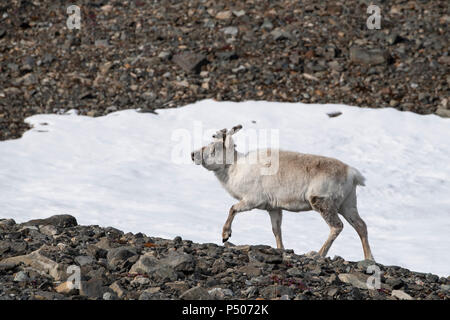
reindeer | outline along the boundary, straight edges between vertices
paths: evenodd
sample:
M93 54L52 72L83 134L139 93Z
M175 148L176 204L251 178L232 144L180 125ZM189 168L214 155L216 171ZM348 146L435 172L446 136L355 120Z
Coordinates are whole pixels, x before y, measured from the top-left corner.
M333 242L343 229L343 224L339 217L338 213L342 215L357 232L361 240L365 259L374 260L370 249L366 224L359 215L357 205L356 186L364 186L365 179L358 170L336 159L315 155L287 151L266 149L253 151L246 154L237 152L232 136L243 127L239 124L230 130L224 129L213 135L214 141L208 145L191 153L191 157L195 164L200 165L213 172L230 195L239 201L230 208L228 217L223 227L222 239L225 243L232 235L231 225L237 213L257 209L267 210L270 216L273 231L278 249L284 249L281 232L282 210L296 212L313 210L319 213L329 226L330 230L329 236L318 252L321 256L326 256ZM256 158L256 154L276 154L278 158L278 170L272 175L261 175L261 169L267 167L267 161L249 161Z

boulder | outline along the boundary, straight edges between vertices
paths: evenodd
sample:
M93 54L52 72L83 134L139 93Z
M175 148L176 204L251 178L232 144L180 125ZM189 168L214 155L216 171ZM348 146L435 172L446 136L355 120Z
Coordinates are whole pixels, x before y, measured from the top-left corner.
M137 255L135 248L129 247L120 247L116 248L113 248L108 250L107 259L109 268L114 268L123 266L128 259Z
M47 225L51 225L55 227L59 227L63 228L77 226L77 222L76 218L70 215L55 215L45 219L39 219L31 220L22 224L25 226L32 226Z
M122 287L118 281L116 281L109 286L109 287L117 296L117 297L121 298L126 294L126 290Z
M30 253L30 254L12 257L7 258L0 261L1 264L19 264L21 263L34 269L43 274L47 274L53 277L57 282L67 277L64 266L48 258L41 253L44 250L53 250L56 249L45 245L37 250Z
M392 296L398 299L403 300L413 300L413 299L410 295L405 292L401 290L393 290L391 294L391 296Z
M283 260L282 252L279 250L270 247L266 248L265 246L255 246L251 248L251 249L248 253L249 260L251 263L258 264L266 264L264 263L273 264L278 264L282 262Z
M289 298L293 298L295 295L295 290L287 286L281 285L270 285L260 289L260 293L264 298L271 299L285 295L289 296Z
M390 58L389 53L385 50L380 50L376 49L370 50L365 48L353 47L350 50L350 59L353 63L365 65L372 65L387 64Z
M135 274L146 274L160 280L165 281L174 281L178 279L178 274L171 266L166 264L149 254L146 254L141 256L137 262L130 268L130 273Z
M208 62L205 55L191 52L184 52L186 53L181 53L174 56L172 60L186 72L189 73L199 73L200 71L201 66L207 63Z
M5 229L13 226L17 223L12 219L0 219L0 228L1 228Z
M338 278L343 282L349 284L357 288L364 289L368 289L367 282L367 280L369 276L359 273L341 273L343 274L339 274Z
M103 298L104 293L109 292L111 292L111 289L107 287L103 286L103 282L101 279L97 278L93 278L87 281L81 281L80 295L82 295L92 299L98 299Z
M172 267L175 271L190 272L194 271L195 266L195 262L194 258L191 254L181 253L170 253L167 257L161 260L161 263L165 264L170 267Z
M75 262L80 266L89 265L96 261L90 256L78 256L76 257L75 258Z
M72 281L67 281L63 282L56 287L55 286L55 291L62 294L75 294L78 290L80 288L76 288L76 287Z
M182 294L180 295L180 299L183 300L211 300L212 298L206 289L200 286L199 286L189 289Z
M234 294L233 294L232 290L225 288L214 288L210 290L208 290L208 294L210 295L212 299L219 300L223 300L228 298L232 298Z

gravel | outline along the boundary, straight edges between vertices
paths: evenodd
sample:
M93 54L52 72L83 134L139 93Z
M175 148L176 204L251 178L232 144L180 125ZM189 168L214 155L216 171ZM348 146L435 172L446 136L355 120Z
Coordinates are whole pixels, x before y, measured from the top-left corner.
M236 101L259 100L316 103L339 103L375 108L389 107L424 114L434 113L449 118L449 17L447 1L372 1L381 8L381 30L369 30L366 25L368 1L354 0L318 3L312 0L250 1L227 4L221 1L188 0L184 1L102 1L78 0L82 16L80 30L69 30L66 26L68 2L11 0L0 4L0 140L19 138L27 128L24 118L37 113L64 113L74 108L80 115L101 116L118 110L135 108L148 113L160 108L178 107L205 98Z
M414 272L398 266L386 266L376 263L380 274L378 287L373 288L367 284L375 285L372 272L366 273L373 264L366 260L357 262L347 261L339 256L322 258L317 253L297 254L290 250L280 250L265 246L234 245L220 246L210 243L199 244L177 237L172 240L139 234L125 233L112 227L84 226L76 224L66 224L58 235L42 235L39 230L47 225L37 225L32 235L24 228L31 223L16 224L11 220L2 219L0 223L0 247L6 248L0 258L0 300L59 300L63 299L124 300L138 299L143 300L177 299L214 300L246 299L309 300L321 299L358 300L382 299L391 300L450 300L450 277L440 277L436 275ZM27 243L26 248L16 251L14 243ZM40 221L61 221L61 215ZM77 221L72 217L64 215L66 221ZM108 252L100 254L94 248Z

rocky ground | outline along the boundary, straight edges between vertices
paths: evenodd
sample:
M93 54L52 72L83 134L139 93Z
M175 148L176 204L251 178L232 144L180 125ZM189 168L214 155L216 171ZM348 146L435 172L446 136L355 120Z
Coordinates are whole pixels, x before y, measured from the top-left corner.
M76 108L81 115L100 116L119 109L138 108L143 111L180 106L205 98L239 101L248 99L313 103L342 103L374 108L390 107L425 114L434 113L450 117L449 92L449 4L447 0L425 1L385 1L351 0L326 2L289 0L273 1L268 0L224 1L202 0L163 1L127 0L76 0L81 9L81 30L69 30L66 25L68 7L74 1L32 0L11 0L0 2L0 140L20 137L27 127L22 119L35 113L60 113ZM381 11L381 30L369 30L366 25L368 6L372 3L379 4Z
M377 264L382 273L379 289L368 289L366 268L374 263L369 261L349 262L340 257L323 258L312 252L305 255L297 255L291 250L279 250L266 246L243 246L207 244L199 244L176 237L173 241L140 234L125 233L112 227L80 226L74 217L67 215L60 215L19 224L10 219L0 219L0 300L25 299L39 300L66 299L137 299L141 300L158 299L268 299L299 300L322 299L387 299L450 300L450 277L440 277L436 275L415 272L396 266L385 266Z

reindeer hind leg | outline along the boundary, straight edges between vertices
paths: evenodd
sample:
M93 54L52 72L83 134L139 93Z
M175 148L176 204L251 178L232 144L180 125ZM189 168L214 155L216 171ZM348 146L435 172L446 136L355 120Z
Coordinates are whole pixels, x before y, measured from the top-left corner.
M371 251L369 244L368 237L367 227L365 223L361 217L360 217L357 209L356 190L353 190L352 192L342 205L339 211L349 223L357 232L361 240L362 245L365 259L368 260L374 260Z
M337 237L343 229L343 224L338 215L338 211L333 200L325 197L321 197L313 196L310 200L311 207L316 211L320 213L322 217L330 227L330 231L329 235L327 239L321 248L318 253L322 256L326 256L332 244Z

